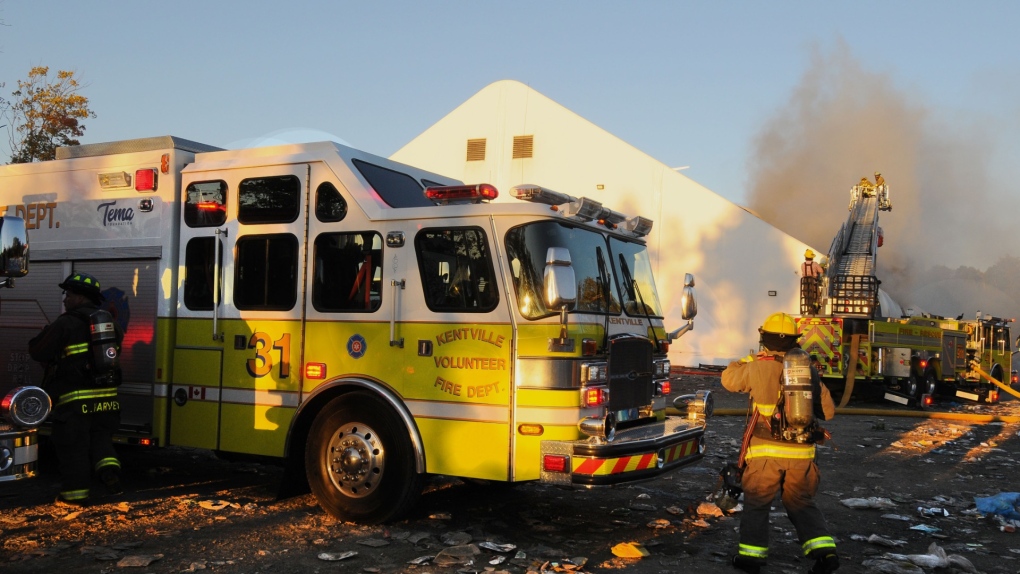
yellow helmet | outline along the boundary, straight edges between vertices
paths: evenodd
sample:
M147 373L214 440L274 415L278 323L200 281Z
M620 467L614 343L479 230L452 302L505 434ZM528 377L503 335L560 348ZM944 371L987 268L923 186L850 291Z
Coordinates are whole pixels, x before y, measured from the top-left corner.
M806 260L807 259L812 259L815 257L815 253L812 249L808 248L805 252L804 256Z
M775 313L766 318L760 329L761 332L793 336L797 334L797 329L796 322L792 316L781 312Z

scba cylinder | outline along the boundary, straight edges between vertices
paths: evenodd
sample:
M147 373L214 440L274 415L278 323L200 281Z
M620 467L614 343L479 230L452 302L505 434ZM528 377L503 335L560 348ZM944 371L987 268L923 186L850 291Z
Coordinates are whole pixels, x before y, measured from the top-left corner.
M813 395L810 356L803 350L798 348L788 351L785 355L783 363L783 380L784 412L787 428L798 431L805 430L814 423L813 406Z
M111 314L104 310L97 310L90 315L90 326L92 342L90 346L96 375L101 375L110 373L119 368L119 347L114 322Z

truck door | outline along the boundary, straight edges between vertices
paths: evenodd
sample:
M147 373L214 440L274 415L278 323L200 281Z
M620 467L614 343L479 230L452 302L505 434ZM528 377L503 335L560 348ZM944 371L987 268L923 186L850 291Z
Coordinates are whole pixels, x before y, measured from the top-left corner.
M180 291L182 317L178 321L171 420L171 442L232 452L282 456L288 426L300 399L303 298L304 210L308 165L187 174L184 183L186 196L180 248L185 260L185 276ZM189 216L205 226L187 226Z

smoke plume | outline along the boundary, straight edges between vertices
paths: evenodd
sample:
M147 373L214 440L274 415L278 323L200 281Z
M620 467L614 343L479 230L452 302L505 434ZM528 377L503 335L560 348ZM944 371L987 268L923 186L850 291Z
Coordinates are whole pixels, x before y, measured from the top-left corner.
M874 172L881 172L890 189L893 211L880 213L879 223L884 232L884 245L879 251L877 273L883 288L902 306L947 316L972 315L978 310L998 316L1017 316L1020 305L1012 279L1020 279L1020 261L1010 255L1015 252L1005 215L1017 212L1017 200L1004 189L995 189L988 164L996 148L987 131L949 116L925 104L923 98L898 86L893 75L865 70L853 57L847 45L840 41L830 52L814 49L809 66L787 103L765 122L753 145L749 168L749 206L770 224L825 252L848 215L850 188L865 176L874 182Z

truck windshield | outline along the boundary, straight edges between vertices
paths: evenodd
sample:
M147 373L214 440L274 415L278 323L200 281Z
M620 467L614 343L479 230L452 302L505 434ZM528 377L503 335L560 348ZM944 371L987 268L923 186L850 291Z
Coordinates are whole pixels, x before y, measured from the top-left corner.
M574 307L575 312L620 314L621 310L620 299L617 293L614 266L605 236L597 232L552 221L543 221L517 227L508 232L506 238L506 247L519 308L524 317L534 319L556 314L560 310L547 308L543 296L543 282L546 254L549 247L562 247L569 251L577 285L577 301ZM630 248L643 250L644 246L634 245ZM635 257L627 252L628 263Z
M656 288L647 249L645 245L625 241L615 238L610 238L610 245L614 260L618 268L624 309L627 314L639 316L649 315L658 317L662 317L662 310Z

